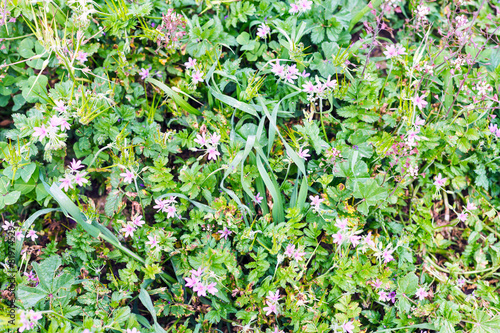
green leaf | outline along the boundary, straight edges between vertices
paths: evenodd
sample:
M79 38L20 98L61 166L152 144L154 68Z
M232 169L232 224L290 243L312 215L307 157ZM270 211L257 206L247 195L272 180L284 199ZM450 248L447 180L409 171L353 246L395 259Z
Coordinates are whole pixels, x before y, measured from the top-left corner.
M359 183L354 192L354 197L360 199L365 199L358 207L358 209L362 214L367 215L369 210L369 207L375 205L378 201L383 200L388 196L387 190L379 185L375 179L369 179L364 183Z
M406 294L409 297L414 295L417 289L418 283L418 277L412 272L411 272L406 275L405 276L398 279L398 292Z
M158 87L166 93L175 103L175 104L183 110L195 115L201 115L201 112L193 107L177 93L169 87L167 86L163 83L155 79L151 78L147 78L145 82L150 82Z
M35 55L34 51L33 53L34 43L32 38L26 38L22 40L23 41L19 44L18 51L19 55L23 57L24 58L29 58Z
M114 215L115 211L117 211L122 201L123 195L119 190L116 189L111 191L106 199L105 208L105 213L108 217L112 217Z
M31 163L27 165L22 167L19 171L22 179L25 181L23 182L28 182L34 172L35 172L36 168L36 163Z

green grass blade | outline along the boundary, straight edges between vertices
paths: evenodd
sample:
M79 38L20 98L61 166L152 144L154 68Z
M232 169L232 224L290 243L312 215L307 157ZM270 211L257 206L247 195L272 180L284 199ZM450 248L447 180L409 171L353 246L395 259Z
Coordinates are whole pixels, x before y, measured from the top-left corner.
M147 78L146 81L151 83L155 85L166 93L169 97L173 99L176 105L180 107L182 109L192 114L197 115L201 115L201 112L193 107L177 93L169 87L163 83L155 79L151 78Z

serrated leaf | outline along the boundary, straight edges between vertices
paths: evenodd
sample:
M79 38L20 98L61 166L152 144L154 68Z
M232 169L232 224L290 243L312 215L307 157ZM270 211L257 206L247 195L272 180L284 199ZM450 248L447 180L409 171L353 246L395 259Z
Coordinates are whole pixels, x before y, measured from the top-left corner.
M105 208L104 206L105 212L105 213L108 217L112 217L119 207L121 202L122 202L123 194L118 190L116 189L111 191L106 199Z

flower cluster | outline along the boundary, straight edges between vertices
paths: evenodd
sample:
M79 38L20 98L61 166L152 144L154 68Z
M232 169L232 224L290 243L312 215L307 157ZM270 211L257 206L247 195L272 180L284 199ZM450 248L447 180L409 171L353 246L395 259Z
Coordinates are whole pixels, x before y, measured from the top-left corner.
M493 134L498 138L500 138L500 129L497 124L490 124L489 127L489 131Z
M278 316L278 306L279 306L278 302L281 297L278 289L277 291L274 293L270 291L268 296L266 296L266 305L268 305L262 309L266 312L267 317L273 313Z
M301 261L306 253L301 251L300 249L295 249L295 245L291 244L289 244L286 249L284 253L286 257L292 258L298 262Z
M207 272L204 268L199 267L197 270L190 270L191 277L185 277L186 283L186 287L192 288L194 292L196 292L198 296L207 296L207 292L212 295L215 295L219 290L215 287L217 282L208 282L206 281L209 277L213 275L211 272Z
M45 150L59 150L65 146L66 131L70 129L70 125L67 120L64 116L52 115L48 122L40 125L42 126L37 126L33 127L33 132L32 137L37 139L43 143L44 139L48 139L45 146ZM67 108L63 101L55 101L56 107L53 109L63 114Z
M289 13L293 14L300 13L304 13L310 10L311 10L313 2L309 0L299 0L298 2L290 4L291 8L290 7Z
M38 321L42 318L41 314L32 310L26 311L21 310L20 317L20 321L21 327L19 328L19 332L23 332L26 330L30 330L34 328Z
M416 9L416 27L424 26L428 21L427 15L430 13L430 8L426 6L422 5L418 5Z
M156 204L153 208L158 210L158 212L162 212L167 213L167 218L171 218L175 217L176 213L176 208L174 205L176 202L176 197L170 197L167 199L155 199Z
M298 79L299 75L305 78L311 75L304 70L301 74L298 70L295 65L281 65L279 61L275 61L271 66L272 66L271 71L274 75L285 81L289 83L294 84L294 80Z
M302 85L304 92L308 93L308 101L313 102L319 99L326 99L338 86L337 80L331 80L331 74L325 82L321 82L318 76L315 77L316 84L313 84L313 82L309 81Z
M194 142L198 143L202 148L202 150L206 150L205 156L207 153L208 155L208 160L217 160L217 157L221 155L217 149L221 136L214 132L211 136L207 133L203 132L199 134L198 133Z
M77 171L84 167L81 162L82 161L77 161L73 159L68 169L67 169L64 177L60 179L61 183L59 187L67 192L69 188L73 189L75 185L82 186L90 181L84 177L88 174L83 171Z
M119 229L125 234L125 237L133 236L134 232L140 227L146 223L143 220L143 216L138 214L137 214L132 217L131 221L127 221L123 228Z
M192 80L192 85L196 85L204 80L204 74L200 67L197 64L197 60L190 57L189 56L188 62L184 63L185 67L190 70L186 72L188 76L190 76Z
M484 98L489 93L487 92L492 92L493 90L492 86L490 85L485 81L480 81L474 86L473 90L475 90L479 96L480 98Z
M186 33L184 29L186 26L186 22L183 16L174 12L171 8L166 12L168 13L162 15L162 22L156 30L158 31L159 35L157 39L157 43L158 47L163 47L169 50L174 50L180 47L181 43L179 42Z

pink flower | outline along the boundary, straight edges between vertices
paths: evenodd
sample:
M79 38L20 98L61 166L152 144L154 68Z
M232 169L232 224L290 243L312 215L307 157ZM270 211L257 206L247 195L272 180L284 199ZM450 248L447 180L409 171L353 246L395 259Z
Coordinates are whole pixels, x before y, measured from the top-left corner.
M77 172L74 178L74 182L78 184L79 186L83 186L84 183L88 183L88 180L85 178L83 177L88 173L84 172Z
M195 67L197 60L195 59L191 59L193 58L189 57L188 62L184 63L184 64L187 70L188 69Z
M465 222L467 219L468 214L463 212L459 214L457 215L459 216L457 216L460 221Z
M294 14L299 12L300 10L298 5L296 4L290 4L291 8L290 7L289 13Z
M425 120L421 119L418 116L415 122L415 125L418 126L423 126L425 124Z
M304 93L305 92L310 93L314 93L314 84L313 86L312 82L308 81L307 83L302 85Z
M200 71L196 71L192 76L192 81L195 86L198 82L202 82L203 80L204 73Z
M379 300L383 302L389 301L390 299L390 297L389 297L387 292L383 291L379 291L378 293L379 297Z
M16 241L20 241L24 238L24 234L20 231L16 231L15 234L15 238L18 240Z
M258 27L256 35L259 37L264 38L270 33L271 29L265 24L263 23Z
M476 210L477 208L477 207L474 202L468 202L467 205L467 210L472 211L472 210Z
M138 328L132 328L134 329L127 329L125 333L142 333L138 330L136 329Z
M313 2L308 0L299 0L298 4L300 11L304 12L310 10L312 8L311 6Z
M219 157L220 155L220 154L215 148L211 147L207 149L208 156L208 160L216 160L218 155Z
M27 238L31 238L32 241L35 241L36 238L38 238L36 231L32 230L28 231L28 232L26 236Z
M374 241L371 238L371 233L370 231L367 235L366 237L365 235L364 242L365 244L371 247L374 247L375 245Z
M321 198L320 199L319 195L313 196L312 195L309 197L311 201L311 206L313 206L315 210L319 210L319 208L320 204L325 200Z
M416 295L419 299L419 300L423 300L428 296L428 292L427 291L426 292L424 287L422 287L417 290Z
M149 78L149 69L147 69L141 68L139 72L139 74L142 80L145 80L148 76Z
M83 64L84 63L87 61L87 55L89 54L82 51L79 51L75 59L79 61L79 62Z
M352 321L349 321L347 322L342 325L342 330L343 328L344 332L351 333L353 333L354 328L355 328Z
M281 65L280 64L278 60L277 62L272 64L272 66L271 71L276 75L280 76L284 74L285 67Z
M176 210L175 206L171 205L165 208L165 212L167 212L167 218L170 218L175 217L176 211Z
M300 148L298 154L299 157L305 159L303 160L307 160L307 157L310 157L309 153L308 155L309 149L302 150L302 148Z
M186 282L186 287L192 288L193 287L199 283L200 283L198 278L194 277L188 278L190 277L186 277L183 279L185 279L187 283Z
M66 107L64 101L60 100L58 100L54 102L56 106L55 108L54 106L54 110L59 111L57 112L64 113L67 109L67 105Z
M267 296L266 297L269 302L273 303L277 303L280 298L281 298L280 295L279 290L275 290L277 291L274 293L271 291L269 291L269 295Z
M256 193L258 194L254 197L254 202L257 204L261 204L261 203L263 199L264 198L260 196L260 193Z
M47 130L43 124L41 127L34 127L34 131L33 136L35 137L39 137L39 140L41 140L46 137L48 133Z
M382 285L382 281L381 283L380 279L376 279L376 280L370 283L377 289L381 287Z
M205 269L201 267L200 267L196 270L192 270L190 271L192 275L197 277L201 277L201 276Z
M305 254L305 252L300 252L300 250L298 249L294 252L293 256L296 261L301 261L303 257Z
M444 186L445 182L446 182L447 178L442 178L441 173L439 173L437 177L435 177L434 185L438 187Z
M221 238L225 238L223 239L227 240L227 237L232 234L232 231L231 231L225 227L224 228L223 230L220 230L217 232L221 234Z
M394 44L389 46L385 49L387 50L383 52L385 56L389 59L402 55L406 54L405 49L405 48L398 44Z
M382 254L384 259L384 263L389 263L389 262L394 260L394 256L393 258L392 253L395 251L393 250L386 250L388 249L384 250L383 254Z
M163 199L155 199L155 201L156 205L152 208L159 210L159 211L164 209L167 203L167 200Z
M293 257L293 255L295 251L295 245L291 244L289 244L286 249L284 253L287 257Z
M125 233L125 237L133 236L133 235L136 230L135 226L134 226L131 224L127 224L125 227L120 230L121 231Z
M217 145L218 145L221 138L221 136L216 133L213 133L210 138L211 143L216 146Z
M353 246L354 247L356 247L360 242L361 236L351 235L353 236L350 236L349 240Z
M277 315L278 313L276 304L272 304L267 303L268 306L263 308L263 309L266 313L267 317L268 316L273 313L275 313Z
M305 69L300 75L305 78L309 77L310 75L310 73L307 73Z
M208 293L213 294L211 295L215 295L218 291L218 290L219 289L215 288L216 284L215 282L208 284L207 289Z
M338 228L343 230L347 228L347 222L348 222L347 218L342 219L336 218L336 222L335 226L338 227Z
M204 146L208 143L207 142L206 138L205 133L200 134L202 135L198 134L197 135L196 139L194 139L194 142L198 143L200 146Z
M157 237L156 235L150 236L152 235L148 235L147 237L149 241L144 244L149 245L152 247L158 247L159 243L157 239Z
M84 168L81 161L80 160L76 161L74 158L70 164L70 169L75 172L82 168Z
M414 104L421 110L426 107L428 103L427 103L423 97L424 96L420 96L416 95L413 100Z
M2 229L3 227L4 231L8 231L10 229L14 227L14 223L13 222L5 221L3 225L2 224Z
M69 188L73 188L73 183L72 179L70 175L66 175L65 177L60 179L61 183L59 187L60 189L64 189L66 193L67 192Z
M332 236L333 238L333 243L340 245L343 243L344 239L344 236L340 231L338 232Z
M200 282L196 284L193 289L194 292L197 292L198 296L206 296L207 286L206 286Z
M142 220L143 215L142 217L142 215L138 215L134 217L131 222L138 227L140 227L144 224L146 223Z
M136 179L136 176L132 171L128 170L127 169L125 173L121 173L120 176L124 177L124 182L129 184L133 183L131 182Z

